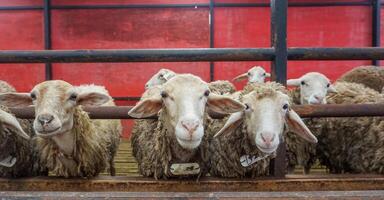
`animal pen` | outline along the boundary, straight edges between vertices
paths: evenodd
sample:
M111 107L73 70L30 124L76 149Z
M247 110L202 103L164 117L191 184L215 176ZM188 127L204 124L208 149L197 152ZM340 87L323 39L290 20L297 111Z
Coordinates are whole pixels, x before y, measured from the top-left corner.
M0 10L43 10L44 22L44 38L45 50L0 50L0 63L45 63L45 80L52 79L52 63L131 62L209 62L209 79L214 81L215 61L271 61L271 79L286 85L287 77L287 64L289 60L295 61L314 60L372 60L373 65L379 65L379 60L384 60L384 48L380 48L381 0L347 2L347 1L288 2L288 0L272 0L268 3L217 3L213 0L208 3L187 4L119 5L58 5L52 6L50 0L44 0L44 6L14 6L0 7ZM89 49L51 50L51 9L104 9L117 8L121 9L138 8L151 8L155 9L172 8L184 8L203 7L209 9L210 23L209 48L147 49ZM380 175L367 174L319 175L285 175L285 145L280 145L276 157L270 167L273 176L259 179L223 179L208 177L203 178L197 182L193 180L180 180L176 179L164 180L156 180L139 176L131 177L98 177L91 179L64 179L53 177L48 177L13 179L0 179L0 191L117 191L140 192L192 192L241 191L245 192L268 191L317 191L340 190L384 190L384 177ZM357 5L370 6L372 10L372 47L325 48L317 47L287 47L287 13L290 6L304 7L309 6L342 6L345 5ZM213 25L215 8L238 7L270 7L271 24L271 47L265 48L214 48L214 40ZM354 105L302 105L293 107L301 117L347 117L370 116L384 116L384 106L379 104L358 104ZM93 119L132 119L126 114L133 106L119 106L117 107L87 107L86 110ZM12 108L12 112L19 118L34 118L33 108ZM138 97L115 97L116 100L129 101L138 100Z

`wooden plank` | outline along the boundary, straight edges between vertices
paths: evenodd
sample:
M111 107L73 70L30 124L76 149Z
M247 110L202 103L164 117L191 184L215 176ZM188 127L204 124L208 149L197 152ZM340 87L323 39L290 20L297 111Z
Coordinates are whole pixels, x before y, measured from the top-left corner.
M380 175L310 175L306 176L298 175L289 175L284 179L266 178L237 180L239 179L222 179L209 177L203 178L199 181L193 179L185 180L178 179L164 180L155 180L151 178L135 177L98 177L91 179L65 179L53 177L41 177L17 179L0 179L0 191L66 191L99 192L114 191L137 192L216 192L220 191L237 192L257 192L266 191L270 192L305 191L334 191L357 190L384 190L384 176Z

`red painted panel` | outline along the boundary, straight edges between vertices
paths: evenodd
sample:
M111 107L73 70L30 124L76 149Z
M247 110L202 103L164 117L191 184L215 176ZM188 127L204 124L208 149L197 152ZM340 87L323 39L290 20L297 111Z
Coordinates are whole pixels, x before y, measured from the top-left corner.
M41 49L44 47L43 42L43 20L41 11L0 11L0 49L15 50L37 49Z
M38 6L43 4L43 1L41 0L0 0L0 5L3 6Z
M53 47L56 49L101 48L167 48L190 47L209 47L208 9L203 8L199 9L189 8L183 9L154 9L112 10L108 9L102 10L54 10L52 14L53 18Z
M124 4L129 4L127 5L136 4L186 4L209 3L209 0L182 0L184 1L176 0L107 0L109 1L103 0L84 0L80 1L76 0L52 0L52 5L103 5Z
M0 50L32 50L43 49L42 11L0 11ZM14 86L15 86L18 91L30 91L33 86L44 79L44 64L0 64L0 79L7 81ZM24 5L24 3L29 1L16 1L12 3Z

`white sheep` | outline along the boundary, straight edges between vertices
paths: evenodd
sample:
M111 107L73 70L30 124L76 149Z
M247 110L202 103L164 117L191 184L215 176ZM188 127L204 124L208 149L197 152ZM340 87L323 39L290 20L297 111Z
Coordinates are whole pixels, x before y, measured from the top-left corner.
M176 73L171 70L167 69L161 69L149 79L145 85L145 89L147 89L157 85L161 85L163 84L176 75Z
M294 103L298 105L315 104L326 104L326 95L329 93L335 93L336 91L328 78L324 75L320 73L316 72L310 72L296 79L291 79L287 80L287 86L297 87L288 93L292 98ZM304 174L309 173L311 167L317 159L316 154L316 145L314 144L306 143L300 138L293 134L287 134L285 138L287 149L287 155L288 173L292 173L294 170L296 165L302 165ZM319 137L319 135L322 131L320 130L325 126L321 126L327 121L324 119L317 118L313 119L304 119L305 123L315 136Z
M296 133L305 139L316 144L317 139L305 125L298 115L290 107L290 98L282 85L274 82L268 82L268 83L250 84L245 87L240 96L240 101L246 105L246 110L232 114L223 126L222 120L214 120L209 126L209 134L217 133L211 143L210 149L211 157L211 168L210 173L213 176L226 177L239 177L237 178L264 176L269 174L269 165L270 159L274 157L281 140L285 124L287 124L290 130Z
M233 81L241 81L247 79L248 79L248 83L261 83L265 82L265 78L272 76L268 73L260 66L255 66L253 67L246 72L248 73L241 74L234 78Z
M113 162L115 154L119 145L122 129L120 120L91 120L86 112L82 110L82 106L115 106L114 102L104 87L92 85L88 85L76 87L64 81L55 80L53 81L46 81L35 86L30 93L10 93L0 94L0 103L9 106L24 106L35 105L35 112L34 129L36 133L36 144L42 165L47 167L52 173L58 176L71 177L89 177L96 176L108 166L112 176L115 172Z
M140 175L148 176L157 178L166 178L176 176L202 176L206 174L209 168L209 157L208 153L209 141L208 136L204 133L210 119L207 114L206 107L215 112L224 114L236 112L245 109L242 104L230 98L212 93L210 91L207 83L201 80L200 78L190 74L179 74L168 81L161 86L161 91L156 95L150 95L140 101L135 107L130 110L129 115L136 118L140 118L158 115L158 119L154 120L135 120L135 125L132 131L132 142L133 154L138 162ZM189 169L182 174L179 169Z

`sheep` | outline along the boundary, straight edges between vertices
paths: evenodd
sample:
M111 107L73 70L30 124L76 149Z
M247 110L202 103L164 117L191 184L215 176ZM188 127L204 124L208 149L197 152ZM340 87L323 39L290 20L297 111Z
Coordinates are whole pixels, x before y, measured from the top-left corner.
M353 69L347 72L341 76L338 80L338 81L342 81L358 83L362 84L379 92L382 92L382 88L384 87L384 71L383 67L371 66L361 66Z
M349 118L328 118L328 123L324 124L325 126L324 131L319 138L319 144L317 147L317 155L321 164L326 166L331 173L384 173L384 121L382 117L353 117ZM327 100L328 104L359 104L384 103L384 95L375 90L356 83L337 81L334 85L338 94L331 94L327 96Z
M331 92L335 93L336 91L328 78L324 75L320 73L316 72L310 72L298 78L287 80L287 86L292 86L297 87L289 92L289 94L292 97L294 104L300 105L313 104L326 104L326 95ZM287 169L288 173L292 173L294 170L296 165L301 165L303 168L303 173L308 174L312 165L314 164L317 159L316 154L316 144L307 143L303 142L303 140L294 134L286 134L285 137L287 153ZM305 119L304 121L308 128L318 137L321 132L323 127L322 124L326 123L326 119L317 118L313 119Z
M222 80L218 80L209 83L209 88L211 92L216 94L223 95L229 95L235 92L236 90L235 86L231 83L228 81Z
M144 176L153 177L156 179L165 179L173 177L200 177L205 175L209 168L209 157L208 153L209 137L203 132L211 119L207 114L205 107L218 113L226 114L240 111L244 109L244 105L230 98L212 93L210 91L207 83L203 81L198 77L190 74L179 74L168 81L161 86L161 92L156 95L145 98L140 101L127 113L134 118L140 118L158 115L158 119L145 121L141 120L136 120L131 139L132 143L133 154L138 162L139 173ZM181 167L189 170L180 174Z
M211 161L211 168L210 173L213 176L226 177L235 177L239 178L264 176L269 174L269 165L270 159L274 157L284 130L284 125L287 124L291 131L296 133L310 142L316 143L317 139L305 125L298 115L290 107L290 99L285 88L280 84L274 82L251 84L245 87L240 96L240 102L244 103L247 108L243 111L231 114L223 126L222 120L215 120L209 126L209 134L216 133L210 145Z
M159 85L161 85L168 81L168 80L176 75L176 73L171 70L167 69L160 69L157 73L152 76L145 85L145 89L147 89L154 86Z
M41 165L46 166L54 175L64 177L91 177L96 176L108 166L111 175L115 175L115 171L113 162L120 140L122 129L120 120L91 120L86 112L82 110L82 106L115 106L114 102L104 87L100 86L92 85L73 86L65 81L57 80L43 82L35 86L30 93L8 93L0 94L0 104L8 106L22 106L35 105L35 117L33 127L36 133L36 148L38 149Z
M266 80L264 79L271 76L269 72L268 74L261 66L255 66L248 70L248 72L243 74L239 75L232 80L235 81L235 82L243 80L248 79L248 83L262 83Z
M43 175L47 175L47 171L39 165L37 153L35 149L35 143L31 139L35 134L33 130L31 120L19 119L12 115L7 107L1 105L0 110L0 177L5 177L9 178L33 176ZM6 82L4 81L0 81L0 93L11 92L16 92L15 88Z

